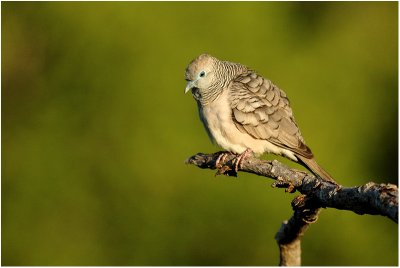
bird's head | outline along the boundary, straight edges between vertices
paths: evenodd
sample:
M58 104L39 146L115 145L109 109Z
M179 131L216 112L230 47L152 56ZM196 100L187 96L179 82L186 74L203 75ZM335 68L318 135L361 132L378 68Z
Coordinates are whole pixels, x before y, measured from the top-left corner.
M195 59L190 63L186 69L185 78L187 84L185 90L185 94L191 89L193 94L198 90L200 91L204 91L210 88L214 80L215 73L213 68L218 60L215 58L207 54L202 54Z

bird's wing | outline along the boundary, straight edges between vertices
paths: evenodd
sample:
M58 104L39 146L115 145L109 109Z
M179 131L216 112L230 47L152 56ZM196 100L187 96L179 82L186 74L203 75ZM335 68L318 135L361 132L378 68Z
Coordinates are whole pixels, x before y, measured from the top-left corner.
M268 80L252 72L241 75L233 80L229 85L230 95L230 103L232 110L232 118L237 128L242 132L251 135L253 138L266 140L278 146L289 150L304 157L309 158L313 157L311 150L306 146L293 116L286 94Z

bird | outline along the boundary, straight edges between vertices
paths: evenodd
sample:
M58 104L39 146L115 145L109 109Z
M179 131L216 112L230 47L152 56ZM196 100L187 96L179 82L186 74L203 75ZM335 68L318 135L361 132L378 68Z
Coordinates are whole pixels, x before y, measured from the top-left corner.
M302 165L318 177L333 184L337 184L335 180L317 163L311 150L305 143L295 119L286 93L270 81L246 66L239 63L220 60L208 54L201 54L189 63L185 71L186 86L184 90L185 94L190 91L197 104L200 119L211 141L229 152L236 154L235 167L236 173L243 159L253 154L257 156L269 153L285 157ZM226 157L227 153L219 156L216 162L216 167L220 166L219 162Z

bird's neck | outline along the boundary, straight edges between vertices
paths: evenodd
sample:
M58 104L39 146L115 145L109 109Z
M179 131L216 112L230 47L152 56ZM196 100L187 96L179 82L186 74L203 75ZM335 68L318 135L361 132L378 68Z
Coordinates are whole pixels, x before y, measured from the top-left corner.
M224 88L223 84L216 84L206 90L201 91L201 95L198 99L203 107L208 105L217 99L222 93L225 87Z
M213 81L215 81L208 89L201 92L201 96L199 100L202 105L205 106L216 100L223 92L229 85L230 82L236 77L243 73L247 72L248 68L240 64L224 61L219 61L215 63L215 70L216 68L215 75L216 79Z
M241 74L242 74L248 71L248 68L245 66L238 63L236 63L225 61L221 61L217 64L219 65L218 67L221 71L218 73L222 74L221 77L222 78L227 81L228 81L228 83L233 79Z

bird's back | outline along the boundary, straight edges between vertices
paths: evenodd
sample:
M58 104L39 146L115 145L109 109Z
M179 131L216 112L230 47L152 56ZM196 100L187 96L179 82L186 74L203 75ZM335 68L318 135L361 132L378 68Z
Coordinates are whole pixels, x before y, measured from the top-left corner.
M294 152L309 158L312 157L311 151L305 144L304 140L296 123L286 94L270 81L255 73L250 71L239 76L232 81L230 85L230 102L232 110L232 118L239 130L251 136L256 139L266 140L278 146L289 149Z

